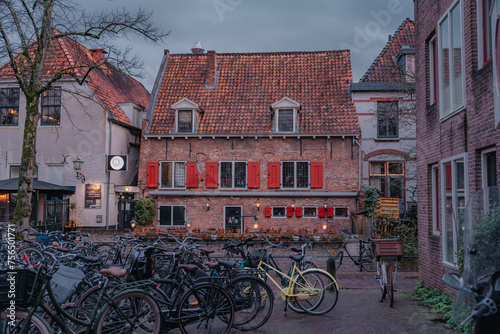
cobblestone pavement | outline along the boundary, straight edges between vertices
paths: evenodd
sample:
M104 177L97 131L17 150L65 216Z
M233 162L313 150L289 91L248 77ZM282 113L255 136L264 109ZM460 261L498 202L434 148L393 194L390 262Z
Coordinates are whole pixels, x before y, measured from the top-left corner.
M458 332L447 328L441 323L436 320L438 316L425 307L421 306L402 292L413 290L418 280L418 273L398 273L396 287L398 291L395 295L394 308L389 307L388 302L379 302L380 290L373 273L338 273L338 280L340 288L338 303L332 311L325 315L319 316L301 315L289 310L285 318L284 303L277 290L275 293L276 298L272 316L265 325L250 333L261 334L305 334L309 333L320 334L338 333L343 334L364 334L415 333L434 334L444 333L449 334ZM232 333L238 333L235 329Z

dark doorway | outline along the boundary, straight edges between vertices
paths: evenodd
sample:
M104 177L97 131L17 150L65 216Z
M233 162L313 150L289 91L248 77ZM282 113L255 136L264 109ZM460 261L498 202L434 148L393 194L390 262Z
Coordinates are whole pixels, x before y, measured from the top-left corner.
M225 228L226 232L230 231L234 232L238 229L242 232L242 208L240 207L226 207L225 210Z
M118 229L131 228L130 222L133 218L135 213L135 206L136 200L134 200L134 194L122 194L118 202Z

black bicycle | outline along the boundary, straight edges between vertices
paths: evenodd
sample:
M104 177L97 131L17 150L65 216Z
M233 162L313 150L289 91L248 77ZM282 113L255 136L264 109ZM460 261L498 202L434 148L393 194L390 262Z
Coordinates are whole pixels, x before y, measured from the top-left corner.
M341 231L340 233L343 238L341 247L337 253L335 257L335 262L337 270L342 263L344 256L344 251L347 255L355 265L359 266L361 272L362 271L373 272L377 271L377 263L375 259L375 255L373 249L373 242L369 240L365 240L361 239L356 236L346 233L346 231ZM358 244L358 250L359 250L357 255L350 253L354 250L349 251L349 247L346 246L355 242L359 243Z

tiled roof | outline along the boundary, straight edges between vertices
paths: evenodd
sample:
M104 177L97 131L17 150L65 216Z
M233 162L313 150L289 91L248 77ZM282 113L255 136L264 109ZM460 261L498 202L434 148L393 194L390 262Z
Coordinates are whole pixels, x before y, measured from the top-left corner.
M360 80L360 82L402 82L401 73L394 59L398 54L400 52L403 45L407 45L414 49L415 45L415 30L414 23L411 19L407 18L400 26L367 71Z
M149 100L149 94L145 88L139 82L120 71L108 63L104 63L97 69L92 70L87 78L87 82L104 107L109 111L109 118L127 125L131 125L130 120L116 103L134 103L146 108ZM51 77L63 69L68 68L75 68L71 71L79 76L83 76L89 66L94 65L93 55L91 51L68 37L63 37L54 40L51 44L51 49L47 54L46 67L45 65L44 77ZM9 62L0 67L0 78L15 78Z
M359 126L355 110L348 93L348 86L352 81L350 54L348 50L336 51L257 53L224 53L215 55L218 73L217 87L213 89L206 89L207 61L207 54L167 54L168 59L160 87L154 87L150 105L153 110L152 121L147 132L149 134L171 134L173 130L175 113L171 106L185 97L199 105L203 112L197 134L272 134L272 114L269 106L286 96L302 105L299 117L299 133L304 134L346 134L359 133Z

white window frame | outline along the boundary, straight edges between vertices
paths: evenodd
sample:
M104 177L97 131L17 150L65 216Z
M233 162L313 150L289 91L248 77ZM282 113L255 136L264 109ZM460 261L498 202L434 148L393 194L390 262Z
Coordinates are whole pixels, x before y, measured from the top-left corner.
M332 209L334 209L334 219L345 219L349 218L350 212L350 211L348 206L336 206ZM340 209L341 208L346 209L346 216L337 216L336 213L336 209Z
M465 66L465 48L466 46L464 38L464 22L463 5L462 0L456 0L447 10L438 22L438 55L439 63L438 61L439 73L439 101L440 117L441 121L448 119L465 108L466 95L465 86L466 77ZM452 10L458 6L461 20L460 24L461 34L461 69L462 77L461 84L462 98L461 105L455 109L453 105L454 103L454 84L452 76L448 77L450 81L449 85L450 89L449 96L449 106L450 110L444 115L444 100L443 98L444 94L443 90L444 86L443 82L444 78L444 69L440 62L443 60L441 31L441 24L448 19L448 39L450 50L453 46L453 31L452 29L453 25L451 16ZM452 73L454 66L453 57L450 57L448 71Z
M453 263L448 261L447 260L447 235L446 231L447 227L446 214L446 169L445 164L451 161L452 167L452 188L451 192L453 197L452 198L453 216L458 218L458 206L456 193L456 181L457 177L456 162L462 158L464 162L464 203L466 203L468 199L468 164L467 153L463 153L441 160L440 164L441 172L441 224L443 264L454 269L458 268L457 255L456 251L453 255ZM458 222L453 218L452 226L453 242L453 249L458 250Z
M186 189L187 167L187 162L185 161L179 161L165 160L159 162L159 189ZM173 168L172 169L172 185L171 187L167 187L162 185L163 165L163 163L172 163ZM175 165L177 164L184 164L184 186L180 187L175 187Z
M493 56L493 35L494 33L491 24L492 8L489 8L489 12L484 16L484 2L490 0L477 0L477 30L478 52L478 69L483 67L492 60ZM486 47L484 43L485 38L489 40L490 56L488 59L485 59L485 49ZM489 27L489 36L484 36L486 32L485 32L483 28L485 26Z
M303 206L303 211L302 218L318 218L318 207L316 206ZM314 208L315 210L315 215L306 215L306 208Z
M481 181L482 187L483 189L487 187L488 187L488 183L487 176L488 176L487 171L487 159L486 155L489 153L496 152L496 146L492 148L481 151ZM498 165L497 167L497 173L498 171Z
M284 97L279 101L271 105L271 109L273 110L275 116L274 119L275 119L273 129L275 133L282 133L287 134L296 133L298 130L298 113L301 108L301 104L287 97ZM280 111L284 110L292 110L293 118L292 131L279 131L279 117Z
M220 161L218 165L219 171L218 176L219 174L219 189L247 189L248 187L248 162L246 161L239 161L235 160L237 161ZM245 163L245 187L235 187L235 163ZM232 174L231 187L222 187L222 181L221 183L222 177L222 171L221 171L223 162L224 163L231 163L232 165Z
M40 115L39 124L40 127L58 127L62 126L63 104L64 106L63 99L63 92L62 87L54 87L45 91L48 93L51 91L58 91L60 94L60 101L59 108L60 106L59 117L59 123L57 124L48 123L46 124L43 123L43 109L44 111L43 99L44 99L43 95L44 94L40 95L39 107L40 107L39 111ZM51 106L55 106L53 105L48 105Z
M165 204L164 204L158 206L158 226L167 226L176 227L185 226L186 222L186 205ZM174 212L173 207L184 207L184 223L181 225L174 225L173 222L173 216ZM168 206L172 207L171 214L171 224L161 224L160 215L160 211L161 207L170 207Z
M311 181L311 166L310 161L306 160L294 160L292 161L281 161L280 164L280 181L281 189L293 189L304 190L308 190L310 189ZM302 187L298 188L297 185L297 162L306 163L308 163L308 183L307 187ZM283 180L283 163L294 163L294 187L284 187Z
M430 105L434 104L437 100L437 91L439 87L436 87L435 82L436 84L436 79L435 75L437 70L436 65L439 69L439 66L437 66L436 51L439 50L437 43L436 36L434 36L428 41L429 63L429 85L430 101Z
M432 206L431 204L432 212L432 221L433 235L439 236L441 227L442 229L442 224L439 224L439 228L438 230L439 215L439 204L440 202L438 198L439 194L437 185L439 184L439 168L438 164L433 164L431 167L431 185L432 189L431 194Z
M200 118L200 114L203 112L199 105L192 101L186 98L184 98L174 104L170 107L175 111L175 119L174 132L177 134L189 134L196 133L198 129ZM191 111L191 119L192 127L191 131L185 131L179 132L179 111Z
M14 164L10 165L9 166L9 179L13 179L12 174L14 168L17 168L17 172L18 176L13 178L19 178L20 174L20 165ZM34 179L38 179L38 166L37 164L36 170L33 176Z
M271 209L271 218L287 219L287 207L285 206L272 206ZM284 208L284 215L282 216L274 215L274 209L276 208Z

